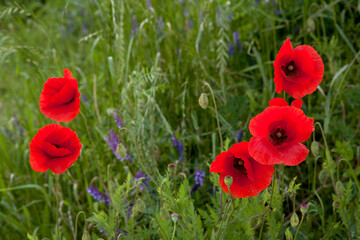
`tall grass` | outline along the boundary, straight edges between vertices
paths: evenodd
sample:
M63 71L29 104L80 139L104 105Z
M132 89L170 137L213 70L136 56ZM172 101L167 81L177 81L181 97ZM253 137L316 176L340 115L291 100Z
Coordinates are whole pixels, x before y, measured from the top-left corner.
M297 239L355 239L359 237L359 153L360 102L359 65L360 13L358 1L337 0L333 1L216 1L194 0L176 1L148 0L96 0L82 1L4 1L0 8L0 150L0 239L46 239L114 238L119 233L130 239L171 239L173 235L179 239L283 239L286 231L292 238L298 229L290 226L290 217L295 210L301 218L300 203L307 203L310 208L299 230ZM198 98L203 91L212 99L207 84L214 90L222 136L228 144L236 142L235 130L243 130L246 142L251 137L247 127L249 120L267 106L269 100L277 95L274 90L272 61L288 35L295 45L306 44L314 46L325 63L325 78L315 93L304 98L304 113L317 121L315 133L307 143L308 148L315 140L320 146L319 154L311 155L298 167L277 167L273 185L256 197L233 201L236 210L230 219L231 198L224 194L221 209L218 176L208 173L209 165L221 150L214 105L211 100L206 111L198 105ZM33 171L29 164L29 143L39 128L52 122L39 112L39 96L47 77L61 77L63 68L69 68L78 80L80 93L89 101L82 100L81 109L88 127L80 114L73 122L62 124L75 130L83 145L81 157L66 173L59 176L57 186L52 172L41 174ZM103 139L112 127L123 142L128 147L133 163L118 161ZM98 178L103 179L115 203L109 206L95 201L86 190L91 184L105 192ZM196 191L191 193L195 168L206 172L205 184ZM133 179L138 171L148 174L152 179L144 191ZM170 138L174 135L184 144L184 161L179 162L179 155ZM127 130L117 129L112 114L115 110L125 122ZM170 215L174 211L180 215L175 234ZM127 219L127 212L131 201L135 203L131 216ZM240 49L234 37L235 31L239 32ZM176 163L176 170L167 170L170 163ZM222 208L224 217L218 218ZM96 158L101 166L96 168Z

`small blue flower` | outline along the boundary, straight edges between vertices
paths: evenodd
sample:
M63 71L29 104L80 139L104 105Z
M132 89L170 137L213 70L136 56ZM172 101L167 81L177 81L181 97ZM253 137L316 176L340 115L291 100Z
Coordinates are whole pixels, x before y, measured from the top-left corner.
M239 31L237 31L233 33L233 39L237 47L239 52L242 52L242 47L239 37Z
M236 141L239 142L241 142L243 135L244 135L243 130L238 130L234 132L233 135L234 136L236 137Z
M173 135L171 138L171 139L173 142L173 144L176 148L179 154L179 161L182 162L184 157L184 151L183 146L179 139L175 137L177 136Z
M125 147L127 151L125 159L121 158L118 154L116 150L119 143L119 139L118 138L113 130L114 129L110 129L108 133L110 135L105 137L105 140L108 144L112 150L117 159L121 161L128 160L126 161L132 162L133 159L130 156L128 152L128 149L125 145Z
M135 16L133 16L132 19L132 23L133 25L131 30L134 37L135 37L136 34L138 30L137 20Z
M147 0L147 5L150 10L152 9L152 5L150 0Z
M228 46L228 52L229 56L234 57L235 57L234 45L231 43L229 43Z
M122 120L119 115L115 112L114 111L113 116L117 127L120 128L126 125L124 123Z
M145 174L144 174L140 171L138 171L136 177L135 175L134 179L137 183L139 179L144 178L142 181L143 184L140 184L140 189L144 190L144 184L147 188L148 184L148 180L151 179Z
M109 205L109 199L106 193L103 193L94 187L95 186L90 185L90 187L86 189L87 191L93 198L99 202L103 202L107 205Z
M194 178L195 180L195 184L199 186L202 186L204 182L205 175L205 171L201 171L198 169L196 169Z
M89 102L85 95L84 96L81 92L80 95L81 100L82 100L87 104L89 104Z

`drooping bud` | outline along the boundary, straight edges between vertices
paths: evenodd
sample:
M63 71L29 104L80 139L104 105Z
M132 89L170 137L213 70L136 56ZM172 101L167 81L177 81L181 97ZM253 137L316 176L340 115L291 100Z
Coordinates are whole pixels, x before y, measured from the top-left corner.
M172 220L175 224L178 220L179 215L176 213L174 213L172 214L171 215Z
M313 155L315 158L318 157L319 153L319 143L317 141L313 141L311 145L311 151Z
M125 159L127 150L126 150L125 146L121 143L120 142L117 146L116 150L117 154L121 157L119 158Z
M233 180L232 176L228 175L224 178L225 185L226 184L230 189L231 184L232 186Z
M333 205L332 203L333 208L338 208L340 206L340 202L338 201L333 201Z
M201 108L206 109L208 105L208 98L206 93L202 93L199 98L199 103L200 107L203 107Z
M185 178L184 179L188 178L187 177L185 173L182 172L177 175L179 175Z
M336 191L339 196L343 195L345 191L345 188L341 181L337 181L336 184L335 189L336 187Z
M168 165L168 170L169 172L173 172L176 166L174 163L172 163Z
M292 227L296 227L299 223L299 218L296 212L294 212L291 217L290 220L291 225Z
M300 206L300 210L303 215L306 214L309 208L310 207L306 204L301 204Z
M327 171L321 170L319 174L319 180L321 184L325 184L326 179L328 178L328 174L325 172Z

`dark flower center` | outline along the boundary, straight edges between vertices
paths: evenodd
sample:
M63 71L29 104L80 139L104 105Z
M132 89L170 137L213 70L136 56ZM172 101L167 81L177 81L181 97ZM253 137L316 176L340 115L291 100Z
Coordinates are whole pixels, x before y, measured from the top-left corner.
M56 144L51 144L57 148L60 148L60 145Z
M272 144L276 146L279 145L280 145L285 142L288 137L285 130L280 128L275 128L277 129L272 130L269 136L269 138Z
M296 67L294 61L290 61L287 65L282 65L281 68L283 72L284 72L286 76L291 76L297 73L296 71Z
M235 169L236 170L242 174L247 174L247 171L244 165L244 161L240 158L234 158L233 162L233 166Z

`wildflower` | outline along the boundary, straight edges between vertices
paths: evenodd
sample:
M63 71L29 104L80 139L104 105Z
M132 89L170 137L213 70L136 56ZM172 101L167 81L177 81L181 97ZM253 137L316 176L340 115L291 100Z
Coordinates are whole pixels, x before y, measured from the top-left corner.
M81 100L85 102L87 104L89 104L89 101L86 97L86 96L81 93L80 96Z
M53 120L61 122L68 122L72 120L77 116L80 111L80 94L78 90L78 84L76 79L72 77L72 73L68 69L64 69L64 78L50 78L44 83L44 87L41 93L40 98L40 111L46 116Z
M175 137L177 136L173 135L171 138L171 139L173 142L173 144L176 148L179 154L179 161L182 162L184 157L184 151L183 146L179 139Z
M198 169L196 169L194 178L195 180L195 184L198 186L202 186L204 182L205 175L205 171L201 171Z
M113 116L117 127L120 128L126 125L124 123L122 120L119 115L115 112L114 111Z
M306 141L314 130L314 118L308 118L300 108L302 103L300 99L295 100L289 107L285 100L280 98L274 98L269 103L269 107L249 121L249 127L250 133L254 136L250 139L249 148L249 153L257 162L264 164L282 164L292 166L297 165L306 159L309 151L301 142Z
M228 46L228 52L229 56L234 57L235 57L234 45L231 43L229 43Z
M56 174L64 173L78 158L80 155L80 151L82 146L75 132L68 128L62 126L58 124L50 124L40 129L31 141L29 145L30 149L30 164L33 170L37 172L44 172L50 169Z
M238 49L238 52L242 52L242 47L239 37L239 31L237 31L233 33L233 39Z
M97 201L99 202L103 202L107 205L109 205L109 198L106 193L104 193L100 191L96 188L94 186L90 185L90 187L86 189L89 194Z
M150 0L145 0L147 1L147 5L150 10L152 9L152 5Z
M241 142L233 145L228 151L220 153L216 158L214 162L211 163L210 172L221 173L219 180L220 185L225 192L229 194L228 187L224 181L226 176L230 176L234 179L230 187L232 196L239 198L244 198L258 195L263 190L267 188L270 184L274 170L273 165L264 165L254 160L248 153L248 142Z
M234 132L233 135L234 136L236 137L236 141L239 142L241 142L243 135L244 135L243 130L238 130Z
M158 19L158 31L162 31L160 30L164 29L164 22L162 17L160 16Z
M172 215L171 213L171 218L174 223L176 223L178 220L179 215L177 213L173 213Z
M200 169L196 169L195 172L194 181L195 179L195 184L192 190L192 192L197 190L197 189L203 185L205 176L205 172L203 171L198 170Z
M134 37L135 37L136 34L138 30L137 20L135 16L133 16L132 19L133 26L132 26L131 30Z
M134 179L137 183L139 180L140 179L142 179L142 182L143 184L140 184L140 189L143 190L144 190L144 184L147 187L148 185L148 181L150 178L145 174L141 173L141 171L138 171L136 177L135 175Z
M110 135L105 137L105 140L108 144L112 150L118 160L122 161L126 160L131 162L132 160L133 159L129 156L127 147L125 145L126 150L126 154L125 158L121 158L118 153L117 150L118 144L120 143L118 138L113 130L114 129L110 129L108 133Z
M305 45L299 45L294 50L288 37L287 39L280 49L279 53L278 53L274 62L274 69L275 75L274 79L276 87L275 91L280 94L283 89L290 95L295 98L302 97L315 91L322 80L324 73L324 65L321 58L315 50L311 46Z

